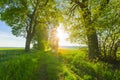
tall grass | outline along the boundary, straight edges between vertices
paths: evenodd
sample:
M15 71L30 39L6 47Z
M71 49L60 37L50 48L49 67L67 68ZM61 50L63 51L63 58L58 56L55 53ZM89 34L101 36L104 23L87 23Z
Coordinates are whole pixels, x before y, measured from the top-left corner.
M68 49L64 50L64 52L62 49L60 56L61 54L62 59L66 66L64 72L65 80L120 80L120 68L116 68L112 65L111 64L100 61L99 62L96 58L96 60L92 62L88 59L87 52L86 54L87 50L85 49L75 51L77 50L68 50L70 49L66 50ZM65 52L69 52L68 54ZM66 73L65 71L66 69Z
M23 49L12 49L14 48L10 49L12 48L6 49L8 48L1 49L0 47L0 62L7 61L8 60L15 59L15 58L19 56L17 55L23 55L25 53Z
M37 67L35 71L34 69L34 73L35 73L30 80L59 80L59 76L62 71L62 67L61 63L55 55L50 52L45 52L43 53L42 53L40 58L39 59L39 65L41 65Z
M59 73L62 72L61 64L59 60L55 55L51 54L51 52L47 52L35 51L32 50L31 52L27 53L26 53L22 50L18 50L15 49L11 50L2 50L0 51L0 55L2 55L0 59L0 80L43 80L43 78L46 78L46 80L55 80L59 79Z
M38 62L39 62L38 60L40 56L40 52L38 53L39 52L34 52L26 53L22 50L18 50L14 49L16 50L1 50L0 53L0 80L29 80L32 74L33 74L34 68L36 68L37 65L38 67Z
M120 68L116 68L114 67L110 64L100 61L97 60L97 59L93 62L89 61L87 54L87 49L81 48L83 49L59 49L59 50L58 54L54 54L50 52L46 52L36 51L32 50L31 52L27 53L22 50L24 49L1 50L0 51L0 80L45 80L43 79L48 80L120 80Z

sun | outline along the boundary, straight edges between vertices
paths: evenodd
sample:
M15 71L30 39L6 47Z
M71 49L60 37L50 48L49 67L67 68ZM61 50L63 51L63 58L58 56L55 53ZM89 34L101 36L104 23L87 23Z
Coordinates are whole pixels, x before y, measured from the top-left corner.
M61 40L63 40L67 37L64 35L65 33L59 26L57 29L57 37Z
M68 46L69 44L68 40L67 42L68 35L63 28L63 26L61 24L57 29L57 36L59 39L59 46Z
M64 46L62 47L69 46L79 46L79 44L72 43L68 40L69 36L69 35L64 29L63 23L62 25L61 23L57 29L57 31L56 35L59 40L59 47L60 47Z

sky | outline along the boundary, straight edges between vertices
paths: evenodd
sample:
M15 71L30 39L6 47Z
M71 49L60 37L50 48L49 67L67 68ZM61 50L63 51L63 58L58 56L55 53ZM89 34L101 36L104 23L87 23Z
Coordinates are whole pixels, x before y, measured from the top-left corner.
M5 22L0 21L0 47L24 47L25 45L25 39L22 37L17 37L13 35L12 36L11 29L11 28L4 23Z
M25 38L21 37L17 37L13 35L12 36L11 29L11 28L3 22L1 20L0 23L0 47L24 47L25 45ZM71 44L70 42L66 40L68 38L68 34L61 28L64 27L60 25L60 27L58 29L59 43L60 46L75 46L75 44Z

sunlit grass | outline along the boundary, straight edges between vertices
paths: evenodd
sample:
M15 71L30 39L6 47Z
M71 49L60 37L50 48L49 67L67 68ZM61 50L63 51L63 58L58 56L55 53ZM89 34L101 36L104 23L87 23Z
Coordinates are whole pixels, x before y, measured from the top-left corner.
M0 50L23 50L25 48L15 48L9 47L11 48L6 48L2 47L4 48L0 48Z
M78 49L69 49L65 48L61 48L57 50L59 51L58 52L62 54L73 54L79 51Z
M79 48L81 49L77 48L78 49L74 48L59 48L58 51L58 53L63 54L73 54L77 53L86 52L87 50L87 48Z
M87 50L86 48L74 49L65 48L61 48L58 50L58 54L52 53L49 50L48 52L34 51L32 50L31 52L27 53L22 49L12 49L12 50L5 48L7 49L0 50L0 80L43 80L43 78L46 78L46 80L120 80L120 76L119 78L120 73L119 69L113 69L112 65L100 61L94 62L92 62L87 59Z
M11 50L8 49L4 50L0 50L1 55L0 56L0 80L43 80L44 76L45 78L46 76L47 80L55 80L59 78L59 72L63 71L60 69L62 69L60 65L61 65L60 61L51 52L46 52L36 51L32 51L28 53L25 53L24 50L17 50L15 49ZM45 69L45 71L43 72L40 71L42 70ZM42 75L45 74L45 76ZM19 52L19 56L18 54Z

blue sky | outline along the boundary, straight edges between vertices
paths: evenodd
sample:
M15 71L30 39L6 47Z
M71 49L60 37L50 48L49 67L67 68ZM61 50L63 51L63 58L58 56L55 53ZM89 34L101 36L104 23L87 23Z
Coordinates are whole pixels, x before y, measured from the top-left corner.
M0 21L0 47L24 47L25 43L25 39L22 37L15 37L13 34L12 36L11 29L11 28L4 23L5 22Z
M7 33L10 33L11 31L10 27L5 24L4 22L0 21L0 31Z

